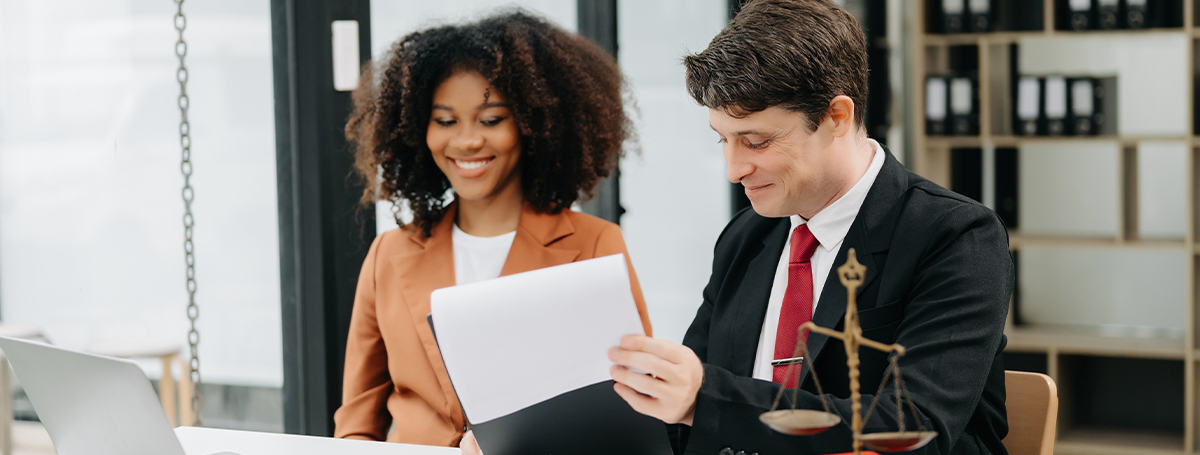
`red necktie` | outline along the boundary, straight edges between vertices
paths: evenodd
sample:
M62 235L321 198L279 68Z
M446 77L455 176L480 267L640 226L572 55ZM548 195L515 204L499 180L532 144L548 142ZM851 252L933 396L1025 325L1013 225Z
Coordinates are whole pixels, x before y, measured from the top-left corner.
M793 357L798 337L797 329L801 324L811 321L813 310L813 274L810 259L819 243L806 224L796 227L791 236L788 272L788 282L784 296L777 329L774 359L787 359ZM773 366L773 382L782 384L787 365ZM795 369L789 378L789 384L784 384L785 387L796 387L803 366ZM807 329L799 339L806 341L808 333Z

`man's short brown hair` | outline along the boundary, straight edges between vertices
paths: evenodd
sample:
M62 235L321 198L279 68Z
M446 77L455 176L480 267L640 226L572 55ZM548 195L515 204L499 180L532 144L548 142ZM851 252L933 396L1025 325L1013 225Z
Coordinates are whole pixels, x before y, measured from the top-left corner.
M725 29L713 39L708 48L697 54L685 57L687 87L692 97L706 107L724 110L732 115L740 117L775 106L804 113L810 131L815 130L823 119L833 98L840 95L848 96L855 104L854 120L856 125L863 125L868 91L868 68L865 36L854 17L830 0L753 0L745 5Z

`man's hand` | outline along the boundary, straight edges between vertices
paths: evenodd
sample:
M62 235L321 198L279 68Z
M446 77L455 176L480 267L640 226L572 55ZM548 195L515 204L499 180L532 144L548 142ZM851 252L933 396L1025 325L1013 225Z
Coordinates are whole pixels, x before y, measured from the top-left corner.
M667 423L692 424L696 398L703 379L703 368L699 359L690 348L665 340L636 335L622 337L621 346L610 349L609 358L616 364L609 371L615 382L615 391L639 413L657 418ZM640 373L632 369L646 372Z

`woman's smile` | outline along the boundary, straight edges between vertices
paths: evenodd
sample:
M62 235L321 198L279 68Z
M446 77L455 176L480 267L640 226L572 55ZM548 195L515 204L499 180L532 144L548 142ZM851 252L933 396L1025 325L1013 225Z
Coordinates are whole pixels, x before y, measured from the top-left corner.
M490 163L494 161L495 156L483 158L475 158L465 159L447 158L462 177L467 178L476 178L482 176L486 171Z

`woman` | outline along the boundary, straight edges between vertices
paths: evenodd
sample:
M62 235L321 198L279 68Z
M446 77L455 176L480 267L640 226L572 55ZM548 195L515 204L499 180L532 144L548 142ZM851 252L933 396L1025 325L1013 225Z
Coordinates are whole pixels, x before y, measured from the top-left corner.
M627 251L617 225L568 209L614 169L631 126L622 108L622 78L612 58L586 40L522 12L510 12L465 25L437 27L408 35L392 47L376 87L371 71L365 71L346 132L356 148L356 172L367 182L362 202L371 206L377 197L409 205L414 221L375 238L360 274L347 347L342 407L334 415L337 437L456 447L463 437L464 418L427 322L432 290ZM638 282L630 266L632 289L647 335L651 330Z

